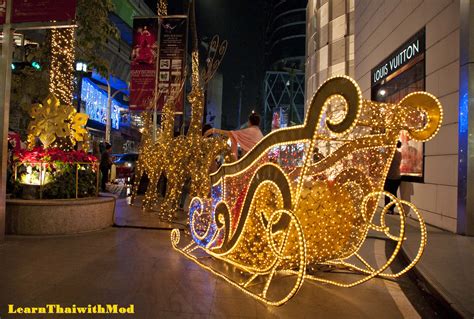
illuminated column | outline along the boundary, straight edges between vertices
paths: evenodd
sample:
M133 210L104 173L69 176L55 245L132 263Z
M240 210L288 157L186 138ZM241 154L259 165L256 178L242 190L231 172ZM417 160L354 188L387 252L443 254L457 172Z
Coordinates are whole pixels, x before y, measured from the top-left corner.
M159 16L163 16L167 15L168 3L168 1L166 0L159 0L157 4L157 8L158 14Z
M63 29L51 29L51 58L50 75L49 73L50 80L49 91L55 95L61 102L61 104L68 105L72 105L73 95L74 62L75 57L74 42L74 28L67 28Z
M198 41L196 24L195 9L195 1L192 1L190 13L191 14L190 21L192 41L192 45L193 47L191 56L192 58L191 82L192 86L192 91L190 95L191 97L190 101L192 106L190 126L188 130L188 136L201 136L202 125L204 106L204 93L201 86L201 81L199 71L199 58Z
M474 148L474 114L472 111L474 107L474 52L473 47L474 27L474 23L471 18L474 16L474 2L467 0L461 0L460 5L461 20L460 27L460 76L459 99L459 123L458 178L458 206L457 233L474 236Z

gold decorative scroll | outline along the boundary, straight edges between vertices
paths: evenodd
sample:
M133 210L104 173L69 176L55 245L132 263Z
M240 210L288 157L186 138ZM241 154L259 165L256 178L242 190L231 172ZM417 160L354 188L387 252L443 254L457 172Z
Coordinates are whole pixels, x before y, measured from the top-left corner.
M397 198L383 189L396 147L400 131L406 130L414 140L427 141L435 136L442 122L442 106L435 97L425 92L418 92L407 95L398 105L363 100L359 86L350 77L336 76L326 81L313 96L303 125L280 129L267 135L239 161L223 165L211 178L211 191L192 199L189 212L190 242L183 244L182 235L178 229L171 231L172 246L185 256L247 294L269 305L282 305L296 294L306 279L344 287L352 287L375 277L396 278L412 268L419 261L426 243L426 229L422 216L413 204ZM419 248L415 258L403 269L395 273L386 271L397 255L405 239L405 221L409 212L418 220L420 228ZM371 264L361 250L369 231L377 232L394 243L394 250L382 266ZM394 205L399 213L399 228L393 229L385 223L385 214ZM360 273L360 277L344 278L342 274L335 275L321 270L334 268ZM317 145L328 142L330 147L320 154ZM388 197L389 203L380 209L377 204L384 197ZM204 256L213 256L213 262L209 262ZM285 152L299 151L285 157ZM308 274L307 269L317 269Z

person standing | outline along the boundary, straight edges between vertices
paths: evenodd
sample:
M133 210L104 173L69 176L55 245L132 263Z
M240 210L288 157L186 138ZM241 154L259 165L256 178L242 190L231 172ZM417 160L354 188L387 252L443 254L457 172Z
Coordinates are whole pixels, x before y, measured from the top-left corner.
M400 185L401 181L400 167L402 158L402 155L400 151L401 145L401 141L398 141L397 144L397 150L396 150L388 172L386 181L384 186L384 190L388 192L397 197L397 191ZM388 211L389 214L394 214L395 205L391 205ZM391 201L389 197L385 196L385 206Z
M109 171L112 165L112 162L110 154L112 148L110 144L106 143L105 151L101 154L100 169L102 175L101 182L101 190L102 192L106 192L106 184L108 180L109 175Z
M244 154L253 148L263 137L263 135L259 127L260 121L260 117L256 112L252 112L249 117L248 123L248 127L243 129L231 131L222 130L213 128L208 130L204 133L204 138L212 134L219 134L228 136L230 138L232 145L231 144L232 152L237 160L238 158L238 144L242 150Z

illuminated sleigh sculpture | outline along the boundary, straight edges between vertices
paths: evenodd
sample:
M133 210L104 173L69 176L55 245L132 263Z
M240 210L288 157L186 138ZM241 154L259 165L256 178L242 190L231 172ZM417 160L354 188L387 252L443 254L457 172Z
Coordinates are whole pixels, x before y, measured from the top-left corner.
M268 135L238 162L223 165L211 178L212 185L210 198L195 198L191 201L189 217L191 242L186 245L180 242L180 230L172 230L171 237L173 246L190 259L257 299L272 305L281 305L295 295L305 279L347 287L355 286L376 276L388 278L397 277L413 267L420 258L426 243L426 228L418 211L411 203L398 199L383 191L383 185L395 151L400 131L405 129L413 140L424 141L432 138L438 132L442 118L441 106L435 96L422 92L408 94L399 104L385 104L363 100L358 86L351 78L342 76L329 79L319 89L312 99L304 125L281 129ZM398 253L405 238L404 231L407 206L419 220L421 233L418 254L408 266L397 273L385 272ZM393 253L382 267L371 265L359 252L370 230L379 232L395 243ZM328 271L308 275L307 266L328 268L346 269L363 275L353 282L332 280ZM394 235L385 222L385 213L392 204L401 212L399 218L399 228ZM284 162L274 156L279 150L303 148L302 156L293 156L293 163ZM332 150L325 158L315 161L314 148L322 142L330 142ZM344 109L342 119L336 123L327 109L329 105L342 105ZM379 200L389 195L390 203L383 208L379 208Z

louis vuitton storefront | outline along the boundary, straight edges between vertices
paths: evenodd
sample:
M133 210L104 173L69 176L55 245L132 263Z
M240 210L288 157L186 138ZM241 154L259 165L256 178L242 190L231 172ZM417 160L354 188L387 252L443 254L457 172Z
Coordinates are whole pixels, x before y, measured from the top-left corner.
M401 166L402 180L400 196L412 202L419 207L427 223L460 234L474 235L474 175L469 170L474 149L470 148L468 137L474 129L474 122L470 120L469 109L474 94L469 86L473 87L474 75L471 64L474 58L469 51L469 39L474 38L473 27L469 18L474 11L473 6L469 1L439 1L419 0L399 2L386 0L373 2L364 0L355 1L354 30L355 78L361 87L364 97L378 101L395 103L411 92L424 90L438 97L444 108L444 118L440 133L432 140L425 143L411 141L406 134L401 134L402 148L402 162Z

